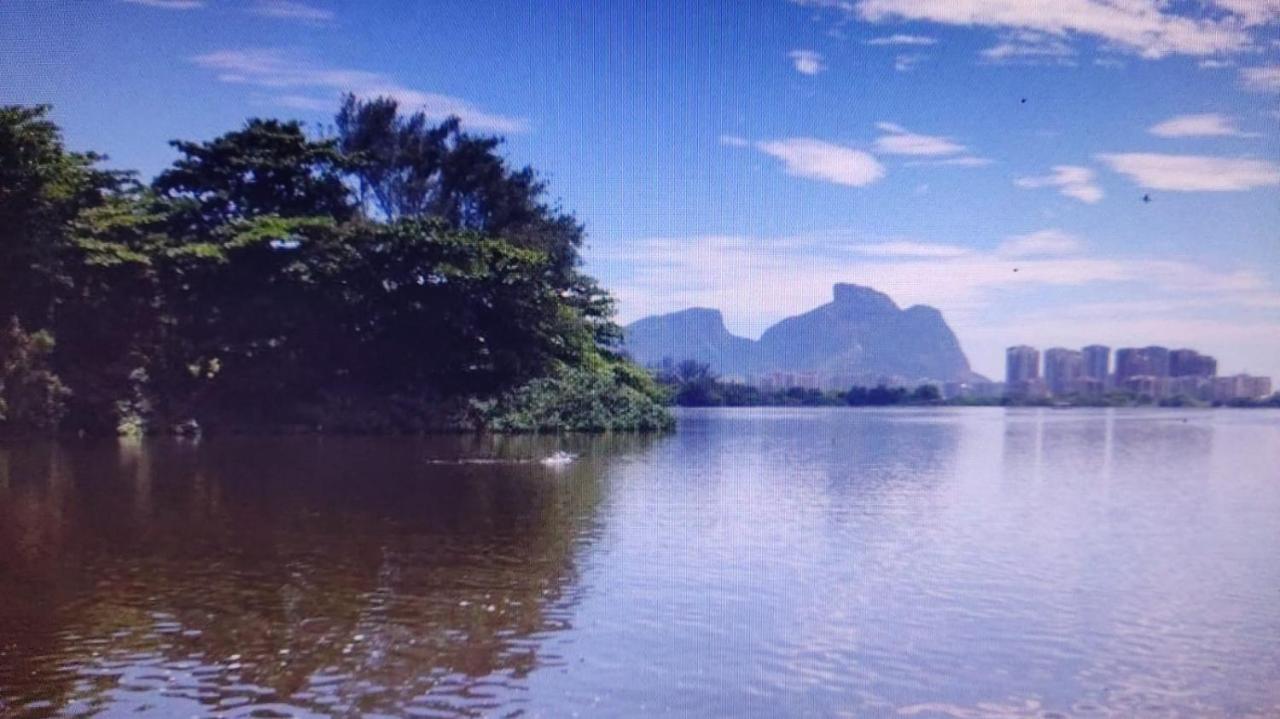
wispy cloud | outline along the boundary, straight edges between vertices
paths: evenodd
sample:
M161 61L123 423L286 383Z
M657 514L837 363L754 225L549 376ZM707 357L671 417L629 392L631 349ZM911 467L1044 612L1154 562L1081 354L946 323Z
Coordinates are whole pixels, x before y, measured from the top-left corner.
M1221 8L1238 16L1248 25L1263 25L1273 23L1280 19L1280 0L1215 0L1214 4Z
M910 72L919 64L928 58L927 55L916 53L903 53L895 56L894 63L894 67L897 72Z
M935 161L931 164L946 166L971 167L981 167L993 164L995 161L987 157L973 156L963 156Z
M508 133L525 132L528 128L525 119L482 111L463 99L409 88L380 73L356 69L326 67L278 50L264 49L223 50L192 57L192 63L215 72L220 82L244 84L280 92L273 98L278 104L308 111L335 111L341 94L349 92L361 97L385 96L395 99L408 110L421 111L429 118L437 120L456 115L467 126L474 129Z
M918 158L904 163L913 166L937 166L978 167L990 165L994 162L990 159L969 154L969 148L949 137L920 134L890 122L879 122L876 126L883 134L874 141L872 148L877 154L903 156Z
M994 164L995 161L990 158L970 155L929 160L911 161L905 164L915 166L937 166L968 167L984 167Z
M885 176L885 168L869 153L853 148L812 138L799 137L753 142L734 136L721 136L722 144L732 147L751 147L782 162L785 172L789 175L847 186L860 187L875 183Z
M203 7L205 4L204 0L121 0L126 3L167 10L191 10Z
M315 23L325 23L333 20L335 16L333 11L294 0L257 0L248 10L253 14L266 17Z
M811 76L816 75L827 69L820 54L815 51L809 50L798 49L791 51L788 55L796 71L802 74Z
M1022 188L1039 188L1050 187L1057 188L1061 194L1090 204L1100 201L1104 196L1103 190L1095 184L1095 172L1087 167L1071 165L1058 165L1051 168L1051 174L1044 176L1022 177L1015 179L1014 184Z
M956 26L983 27L1002 31L1019 30L1036 32L1061 38L1072 34L1093 37L1121 50L1149 58L1156 58L1177 54L1203 56L1247 50L1256 44L1247 27L1276 17L1270 7L1274 0L1221 0L1216 4L1227 16L1210 17L1198 12L1179 15L1174 5L1163 0L1059 0L1040 2L1013 2L1009 0L832 0L791 0L797 4L832 9L868 22L881 23L896 21L927 22Z
M893 241L877 243L852 245L848 248L854 253L872 257L912 257L923 258L927 257L940 258L958 257L969 253L968 249L960 246L943 244L922 243L913 241Z
M956 155L967 151L967 147L947 137L926 135L912 132L901 126L890 122L880 122L875 126L884 133L874 141L873 148L876 152L883 154L917 156L941 156Z
M1158 190L1190 192L1199 191L1223 192L1228 191L1244 191L1256 188L1280 185L1280 165L1268 161L1245 158L1147 153L1105 153L1097 155L1098 159L1115 171L1128 177L1141 187Z
M1074 65L1075 50L1060 37L1038 32L1016 31L1005 34L999 43L980 52L980 57L989 62L1001 64L1049 64Z
M1151 134L1162 137L1210 137L1217 136L1256 137L1256 133L1248 133L1239 129L1232 118L1216 113L1177 115L1147 129Z
M1247 89L1264 92L1280 92L1280 65L1262 66L1241 68L1240 73L1242 82Z
M893 34L893 35L877 37L866 40L864 44L872 46L929 46L934 45L938 42L935 38L926 36L906 34Z
M1008 238L998 246L996 252L998 256L1015 258L1064 256L1076 254L1084 250L1084 244L1078 237L1056 228L1051 228Z

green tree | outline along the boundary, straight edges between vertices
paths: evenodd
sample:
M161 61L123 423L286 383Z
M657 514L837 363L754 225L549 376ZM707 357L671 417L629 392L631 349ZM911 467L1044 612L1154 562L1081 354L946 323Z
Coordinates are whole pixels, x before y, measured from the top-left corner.
M65 404L69 391L49 366L49 359L54 347L54 340L47 332L27 333L16 317L11 319L0 337L0 429L9 432L47 431L56 428L65 411Z
M597 344L614 345L622 337L619 329L612 321L613 301L594 280L579 271L585 228L570 214L561 211L545 200L546 185L530 167L512 168L498 152L502 139L463 132L457 117L433 125L422 112L401 115L397 101L389 98L362 100L348 94L335 119L336 139L357 190L358 204L368 216L388 220L435 217L453 228L499 238L516 246L543 253L549 280L563 293L565 301L590 328Z
M0 315L21 318L20 327L49 328L9 343L25 359L12 366L38 379L7 382L28 398L40 382L61 377L72 390L67 425L91 431L158 427L195 417L203 424L300 424L382 429L435 427L450 409L519 397L591 407L592 421L551 422L548 426L610 428L649 425L662 393L648 376L617 354L612 298L578 268L583 228L543 200L544 187L530 169L512 170L497 152L500 140L462 134L455 120L432 126L419 114L401 119L394 103L347 101L336 139L311 139L297 123L261 119L207 142L175 142L180 157L147 188L93 168L95 156L68 154L43 109L4 108L0 115L0 164L7 184L0 187L0 207L19 227L0 227L5 274ZM593 392L619 392L624 402L580 401Z
M353 210L342 172L343 160L334 141L309 139L299 122L253 119L245 127L207 142L173 141L180 157L152 183L156 194L172 202L171 214L174 232L201 234L200 241L218 237L217 230L234 221L270 215L288 218L324 216L340 220L350 217Z
M915 388L910 397L910 401L916 403L936 403L942 401L941 393L937 386L932 384L922 384Z
M95 167L101 156L66 151L58 127L48 119L49 107L0 106L0 321L16 315L26 327L51 327L57 306L72 289L70 270L75 261L74 245L68 234L69 227L83 209L100 205L125 179L121 174L102 171Z

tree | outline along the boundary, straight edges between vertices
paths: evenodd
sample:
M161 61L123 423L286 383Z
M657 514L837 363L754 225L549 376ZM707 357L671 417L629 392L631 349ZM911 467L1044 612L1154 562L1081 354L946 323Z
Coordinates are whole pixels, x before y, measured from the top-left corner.
M912 402L923 403L935 403L941 401L941 393L936 385L928 384L922 384L915 388L910 397Z
M537 250L547 256L549 272L584 316L593 319L611 315L612 307L594 281L577 272L585 230L574 217L545 202L545 184L530 167L512 169L498 152L502 139L465 133L456 117L433 125L422 112L401 116L396 100L388 98L362 100L348 94L336 118L336 141L354 178L359 204L367 215L389 221L405 218L435 217L454 228L501 238L519 247Z
M288 218L322 216L342 220L351 216L353 209L342 175L343 160L334 141L309 139L297 121L252 119L243 128L206 142L173 141L180 157L152 183L156 194L173 202L174 232L204 235L232 221L271 215Z
M127 179L121 174L95 169L100 155L68 152L64 147L59 129L48 119L49 107L0 106L0 321L16 316L26 327L51 327L57 305L71 289L70 265L74 264L74 246L67 233L71 224L82 210L100 205L107 195Z
M882 384L870 389L860 386L854 386L846 394L846 402L852 406L885 406L899 404L907 398L907 389L899 387L890 388Z
M47 332L27 333L15 316L0 336L0 430L21 432L50 430L55 428L63 415L69 391L49 366L49 359L54 347L53 339Z
M680 406L718 406L724 403L724 399L720 392L720 386L709 365L692 359L680 361L676 366L673 379L676 384L675 401Z
M543 187L530 169L512 170L496 152L500 140L463 134L455 120L431 126L420 113L401 119L393 102L347 100L338 138L310 139L298 123L256 119L208 142L174 142L180 157L147 188L93 169L94 156L69 154L40 109L4 108L0 113L0 208L18 227L0 227L0 270L11 283L0 287L0 319L10 313L22 320L9 347L25 380L7 379L8 391L27 397L45 381L47 398L67 399L49 382L59 378L72 388L67 426L92 431L155 426L196 418L203 424L321 424L360 428L418 428L472 402L491 402L545 379L531 398L579 397L624 387L627 403L592 402L590 426L651 425L661 393L650 378L617 354L612 297L578 269L583 229L574 219L543 202ZM8 401L9 415L34 403Z

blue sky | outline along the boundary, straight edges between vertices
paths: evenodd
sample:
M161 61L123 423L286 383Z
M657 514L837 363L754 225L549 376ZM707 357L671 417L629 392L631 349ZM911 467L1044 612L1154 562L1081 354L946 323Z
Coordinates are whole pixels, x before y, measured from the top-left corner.
M112 164L152 175L173 158L167 140L211 138L258 114L328 123L340 93L389 94L440 117L457 113L471 129L505 135L510 159L543 171L553 195L589 229L588 267L619 297L621 320L697 305L721 308L732 331L752 336L777 319L825 302L835 281L870 283L904 304L928 303L944 311L978 371L999 375L1005 345L1159 344L1192 346L1219 356L1222 371L1280 372L1280 0L1025 0L761 0L757 2L411 2L343 3L320 0L7 0L0 9L0 102L51 103L72 147L106 152Z

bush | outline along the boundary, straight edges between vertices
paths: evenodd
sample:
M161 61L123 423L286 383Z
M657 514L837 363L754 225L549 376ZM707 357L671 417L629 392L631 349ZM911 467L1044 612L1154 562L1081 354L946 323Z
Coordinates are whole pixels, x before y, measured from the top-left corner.
M564 369L552 376L533 380L494 402L476 404L480 422L487 429L503 432L598 432L618 430L654 431L672 429L675 420L663 405L657 389L649 390L626 365L608 366L594 369Z
M17 318L11 318L7 328L0 337L0 430L13 433L40 432L55 430L64 413L70 392L49 368L48 361L54 347L54 338L47 332L26 333Z

